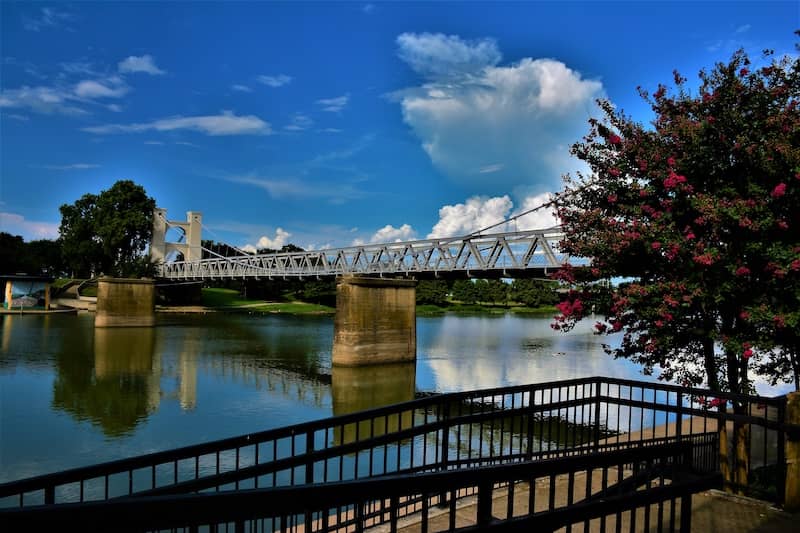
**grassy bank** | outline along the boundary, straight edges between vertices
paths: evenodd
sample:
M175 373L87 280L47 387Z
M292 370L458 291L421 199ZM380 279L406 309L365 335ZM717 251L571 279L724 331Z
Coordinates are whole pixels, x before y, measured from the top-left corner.
M323 305L298 301L273 301L245 299L236 290L219 288L202 288L201 305L211 311L301 314L335 314L335 308ZM552 306L533 308L517 304L510 304L506 305L485 303L467 304L455 301L444 306L430 305L425 304L416 306L416 315L422 317L435 317L447 314L466 315L502 315L508 313L544 316L553 316L556 312L556 308Z
M335 310L327 306L310 303L295 301L272 302L263 300L255 300L242 298L238 291L232 289L216 288L203 288L201 292L201 305L211 310L233 312L285 313L290 314L333 314Z

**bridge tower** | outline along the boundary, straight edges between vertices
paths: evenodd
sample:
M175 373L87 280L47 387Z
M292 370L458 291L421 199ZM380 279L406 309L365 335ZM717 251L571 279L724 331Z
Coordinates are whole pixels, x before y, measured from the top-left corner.
M159 207L154 209L153 220L153 235L150 250L152 260L157 263L163 263L170 251L177 251L182 253L185 261L198 261L202 259L201 237L202 219L202 213L197 211L187 211L187 221L168 221L167 216L167 210ZM185 243L166 242L166 232L171 227L179 227L184 231Z

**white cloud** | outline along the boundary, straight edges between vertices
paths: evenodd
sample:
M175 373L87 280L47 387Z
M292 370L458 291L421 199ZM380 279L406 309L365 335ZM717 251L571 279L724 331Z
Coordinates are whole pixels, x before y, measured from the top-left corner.
M313 126L314 122L310 117L304 114L300 113L295 113L291 118L291 123L283 128L290 131L302 131L307 129Z
M744 24L735 29L735 33L739 34L740 33L744 33L748 32L751 28L751 24Z
M98 168L101 166L97 164L83 163L73 163L75 164L57 165L44 165L40 168L51 170L81 170Z
M88 112L71 104L75 97L67 91L59 88L42 86L34 87L24 86L18 89L3 89L0 93L0 108L27 108L35 112L45 114L84 115Z
M147 140L149 141L144 141L144 144L147 145L154 145L161 146L165 144L165 143L161 141Z
M30 119L29 117L25 115L15 114L6 114L7 117L10 118L21 121L29 121Z
M490 198L476 196L472 197L462 203L440 207L439 214L440 219L434 226L427 238L435 238L465 235L504 220L510 212L514 204L508 195Z
M538 185L540 189L551 189L558 185L562 174L580 168L580 163L569 155L569 146L587 132L587 118L596 114L594 100L604 94L601 81L583 79L581 75L558 60L525 58L509 66L495 66L501 57L493 40L465 41L455 36L402 34L398 39L399 55L427 80L420 86L395 93L401 104L404 121L411 126L435 166L450 177L480 191L494 194L518 186Z
M375 5L371 3L367 3L362 6L362 12L368 14L374 11L375 7Z
M323 111L332 112L340 112L348 104L349 100L349 93L341 96L332 98L322 99L317 100L316 103L321 106Z
M136 73L141 72L153 75L163 75L167 72L157 67L152 56L147 54L142 56L130 56L118 63L118 70L122 73Z
M74 16L66 12L61 11L48 7L43 7L37 17L23 17L23 26L26 30L38 32L45 28L54 28L59 27L68 22L74 19Z
M558 221L552 209L543 208L521 216L510 222L503 222L510 217L515 216L538 207L552 199L550 193L544 193L538 195L528 196L523 199L520 207L514 210L514 203L508 195L496 197L488 197L474 196L459 204L442 206L439 211L439 220L434 226L427 238L440 238L466 235L476 231L491 227L487 232L492 233L538 229L545 229L558 225Z
M538 229L545 229L559 225L560 223L553 208L544 207L535 211L522 216L515 221L508 224L507 231ZM537 208L552 200L553 196L549 193L538 194L540 195L529 196L523 199L522 205L511 213L512 216Z
M147 131L159 131L192 130L212 136L241 135L268 134L272 132L270 124L253 115L238 116L230 111L225 111L221 114L214 115L182 117L178 116L161 119L146 123L118 124L110 124L83 128L83 131L96 134L108 134L135 133Z
M240 84L233 84L231 87L232 90L240 92L245 92L249 93L253 90L248 86Z
M503 169L505 165L501 163L497 163L495 164L488 165L481 167L478 171L478 173L483 174L494 173L499 171Z
M497 64L503 58L494 39L483 39L471 41L464 40L457 36L451 35L424 33L420 34L404 33L397 37L400 58L419 74L435 79L468 73L474 73L484 67Z
M416 239L416 231L408 224L404 224L397 228L396 228L391 225L387 225L375 232L369 240L370 243L382 243L408 241Z
M20 235L27 241L39 239L54 239L58 237L58 232L59 224L46 222L27 220L24 216L14 213L4 212L0 212L0 231L9 233L13 235Z
M324 129L317 130L322 133L340 133L344 130L336 128L324 128Z
M123 109L123 107L117 104L109 104L105 107L109 110L113 112L121 112Z
M267 236L261 236L257 241L256 245L248 244L242 247L243 250L254 254L258 249L264 249L266 248L278 250L288 243L288 239L292 234L279 227L275 231L275 236L271 238Z
M85 80L78 83L75 87L74 92L78 97L87 99L110 98L120 98L129 92L129 88L120 78L114 77L102 82L94 80Z
M277 88L288 84L292 81L292 77L284 74L280 74L275 76L262 75L258 76L257 80L261 83L270 87Z
M224 179L228 181L255 186L264 190L272 197L277 199L294 197L295 198L325 198L334 203L342 203L346 201L364 197L365 193L359 189L352 183L343 182L337 183L324 183L314 182L292 178L267 178L252 174L240 176L231 176Z

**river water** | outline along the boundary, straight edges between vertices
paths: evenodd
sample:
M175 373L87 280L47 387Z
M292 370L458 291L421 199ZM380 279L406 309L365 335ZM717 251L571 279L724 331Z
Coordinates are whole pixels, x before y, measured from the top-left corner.
M272 428L410 399L417 393L446 392L600 375L646 380L634 364L605 355L601 344L610 339L593 335L588 322L567 334L551 331L549 317L497 316L447 316L417 319L417 364L355 369L331 367L333 320L329 317L306 316L201 314L160 315L155 328L93 328L93 315L1 316L0 332L0 482Z

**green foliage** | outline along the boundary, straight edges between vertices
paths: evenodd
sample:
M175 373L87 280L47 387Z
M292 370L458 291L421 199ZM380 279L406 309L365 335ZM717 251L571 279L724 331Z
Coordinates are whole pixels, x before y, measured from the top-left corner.
M436 280L420 280L416 288L416 305L423 305L442 306L447 304L448 287L446 281Z
M38 240L25 243L21 236L13 236L8 233L0 232L0 269L0 273L10 274L21 273L32 275L47 275L56 276L62 274L65 270L60 244L56 241L50 240Z
M478 298L478 291L475 284L470 280L458 280L453 283L452 294L453 299L468 304L473 304L477 302Z
M510 287L510 299L523 304L528 307L535 308L546 306L551 306L559 302L559 297L556 291L558 287L558 283L549 281L526 279L514 279Z
M699 94L691 95L679 73L675 75L676 93L671 96L663 85L651 95L640 91L656 116L650 129L633 121L608 102L601 102L606 122L591 121L591 133L571 150L593 170L590 176L567 177L565 191L558 196L559 212L566 235L562 250L572 255L593 258L590 268L564 269L560 277L580 285L559 308L561 315L554 328L568 328L589 312L590 303L605 311L606 321L595 324L599 333L623 332L621 345L609 352L641 364L648 373L659 367L664 378L690 385L706 380L711 389L750 392L753 371L774 381L794 379L797 387L800 319L800 114L800 58L785 58L751 70L749 58L740 50L725 64L717 64L711 72L701 72ZM632 281L614 292L594 282L619 276L629 277Z
M129 180L119 180L109 189L97 195L87 193L73 204L65 204L60 207L62 219L59 231L63 255L74 276L85 277L102 273L119 277L142 276L152 272L148 262L143 253L152 237L152 214L155 207L155 200L147 196L144 188Z

